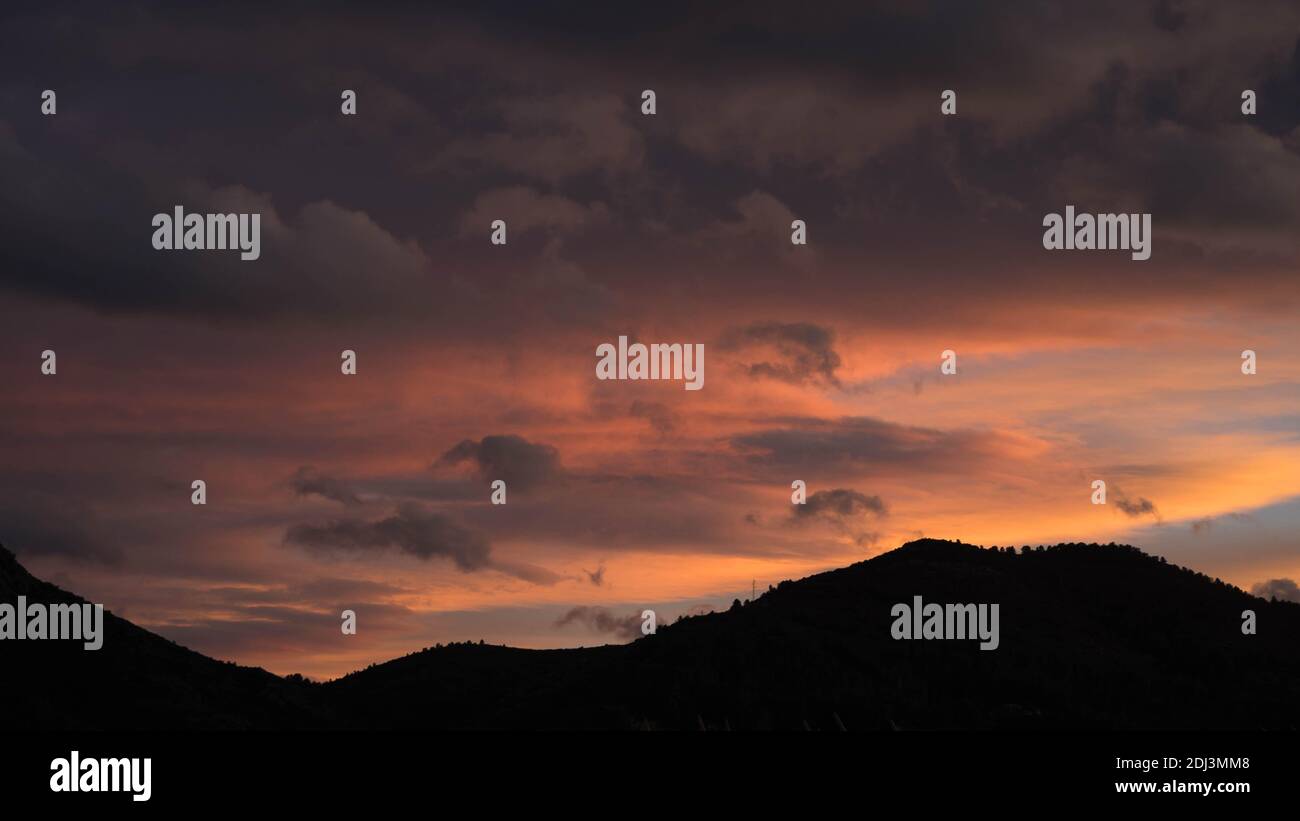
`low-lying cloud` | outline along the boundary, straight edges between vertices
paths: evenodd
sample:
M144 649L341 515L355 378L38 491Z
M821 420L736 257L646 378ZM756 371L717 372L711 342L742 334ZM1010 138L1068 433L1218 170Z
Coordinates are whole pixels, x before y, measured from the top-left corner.
M574 623L582 624L594 632L608 634L624 639L634 639L640 635L641 617L636 613L625 616L616 616L607 608L595 606L577 606L568 611L555 622L555 628L562 628Z
M1251 594L1263 598L1300 603L1300 588L1294 580L1287 578L1278 578L1255 584L1251 589Z

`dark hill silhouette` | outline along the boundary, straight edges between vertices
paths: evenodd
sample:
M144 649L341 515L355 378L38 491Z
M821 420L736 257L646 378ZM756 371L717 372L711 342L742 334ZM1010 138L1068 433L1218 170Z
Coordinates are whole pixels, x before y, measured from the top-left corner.
M1267 601L1126 546L1069 544L1016 554L927 538L861 563L782 585L731 611L683 619L631 644L567 650L530 650L466 643L428 649L322 684L309 684L211 660L115 618L102 651L87 654L72 642L4 642L0 647L21 724L37 727L316 727L416 729L852 729L1293 729L1300 726L1300 604ZM982 652L975 641L895 641L890 637L891 607L919 595L928 603L999 603L1000 648ZM14 600L14 581L43 587L29 598L46 602L66 593L29 577L9 556L0 563L0 600ZM1258 636L1241 635L1243 609L1258 613ZM87 696L104 708L64 710Z
M78 641L0 640L0 704L4 704L6 730L249 729L283 729L321 726L330 719L310 690L263 670L213 660L110 614L105 609L103 648L87 652ZM0 602L14 604L21 594L31 603L85 603L83 599L30 575L10 551L0 546Z

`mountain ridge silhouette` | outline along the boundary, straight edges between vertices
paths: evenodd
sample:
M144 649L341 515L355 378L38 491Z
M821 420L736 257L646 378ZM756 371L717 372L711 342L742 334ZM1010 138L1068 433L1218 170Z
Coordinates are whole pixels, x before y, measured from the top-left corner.
M15 718L13 729L48 730L196 729L589 730L667 729L988 730L1019 729L1293 729L1300 725L1300 604L1265 600L1128 546L1068 543L1014 553L945 540L921 539L852 565L781 584L731 610L684 618L630 644L555 650L530 650L465 642L424 649L321 684L208 658L106 612L104 649L86 653L76 641L4 641L0 696ZM893 640L891 608L918 595L927 603L997 603L1000 607L1000 647L981 652L977 641ZM29 574L9 551L0 548L0 601L79 602L83 600ZM1258 635L1241 634L1241 612L1257 613Z

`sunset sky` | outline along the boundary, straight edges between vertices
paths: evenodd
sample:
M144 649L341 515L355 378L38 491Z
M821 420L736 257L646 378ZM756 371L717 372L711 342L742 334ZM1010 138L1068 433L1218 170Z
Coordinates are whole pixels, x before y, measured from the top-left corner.
M10 18L0 83L0 539L34 573L199 652L276 671L328 678L430 645L472 639L532 648L628 641L629 618L651 607L664 622L791 579L869 558L922 535L989 545L1122 541L1242 587L1300 576L1300 16L1295 3L1146 2L978 4L774 5L738 4L616 4L523 11L495 2L468 13L368 13L325 4L312 13L166 10L148 3ZM153 250L151 217L181 204L189 211L262 213L261 260L241 263L237 253ZM1118 251L1044 251L1042 218L1069 205L1083 212L1150 212L1155 236L1148 262ZM705 344L705 383L597 381L595 348L621 335L648 342ZM488 242L492 219L508 222L508 246ZM489 504L489 482L507 480L508 504ZM341 610L357 611L358 635L340 635ZM790 244L791 220L807 221L808 245ZM340 374L341 350L357 351L358 375ZM357 116L340 113L341 90L357 90ZM957 115L940 115L942 90L958 92ZM41 90L57 91L57 115L40 114ZM1092 480L1107 481L1108 505L1090 504ZM957 352L958 375L939 374L943 350ZM57 352L57 376L40 374L42 350ZM207 506L190 504L192 480L207 482ZM793 480L806 481L810 502L795 512ZM1258 114L1241 114L1241 90L1258 93ZM1258 374L1241 373L1242 350L1258 352ZM641 115L642 90L657 92L657 114Z

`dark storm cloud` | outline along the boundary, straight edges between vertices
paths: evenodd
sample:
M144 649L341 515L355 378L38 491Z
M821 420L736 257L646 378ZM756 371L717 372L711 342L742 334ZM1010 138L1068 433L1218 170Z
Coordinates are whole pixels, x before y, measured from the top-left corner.
M302 466L292 478L292 486L299 495L315 495L347 505L359 505L362 501L348 484L334 477L323 474L312 466Z
M1251 587L1251 594L1263 598L1300 603L1300 589L1295 581L1288 578L1279 578L1257 583Z
M1231 124L1207 132L1168 122L1118 134L1083 151L1070 152L1062 164L1054 186L1059 196L1080 204L1095 203L1098 209L1108 200L1125 209L1151 212L1162 228L1174 228L1191 242L1247 245L1273 237L1285 242L1284 233L1300 227L1300 205L1292 194L1300 181L1300 152L1246 124ZM1187 175L1186 168L1198 168L1196 175Z
M1157 27L1169 32L1176 32L1187 21L1187 14L1181 10L1181 3L1176 0L1158 0L1152 12L1152 20Z
M428 512L415 504L402 504L393 516L377 521L368 521L354 518L335 520L323 525L300 524L292 526L285 534L285 541L314 551L339 551L360 554L394 548L423 560L438 557L450 558L461 571L468 572L491 568L490 544L484 535L468 530L442 514Z
M1300 100L1300 35L1296 35L1289 61L1273 61L1272 68L1259 84L1261 95L1268 100ZM1261 108L1258 115L1260 127L1268 133L1283 138L1292 152L1300 152L1300 140L1295 130L1300 121L1300 106L1283 104Z
M818 381L838 387L840 383L835 373L841 364L841 358L833 348L835 335L832 329L809 323L760 322L741 328L730 329L722 335L721 344L724 349L743 350L757 346L773 348L781 359L775 362L763 361L751 363L746 366L752 377L765 377L796 384Z
M0 127L0 237L12 262L0 274L3 287L107 309L274 321L289 317L435 320L448 334L499 334L515 317L565 319L604 311L645 275L632 261L654 259L660 283L697 285L702 249L674 241L727 218L738 203L809 220L813 252L828 261L806 288L842 299L863 292L862 261L876 254L929 255L939 264L872 281L871 296L891 316L890 294L914 296L942 283L967 282L981 265L984 290L1043 287L1003 260L1035 265L1041 215L1066 205L1154 210L1156 232L1219 256L1175 261L1172 242L1161 242L1144 279L1094 272L1086 284L1101 299L1168 298L1170 283L1212 290L1214 265L1271 265L1254 276L1277 279L1277 261L1293 261L1298 230L1300 51L1295 4L1261 1L1246 15L1209 3L1043 2L999 5L825 4L805 11L738 4L705 16L689 3L629 14L572 7L540 13L518 7L401 10L369 16L321 6L308 27L290 13L262 7L236 31L202 13L137 4L129 15L87 5L76 19L44 12L25 16L0 97L8 114ZM254 263L149 248L149 217L176 204L240 203L265 213L264 258ZM488 247L478 223L500 208L518 214L510 225L566 241L540 262ZM790 254L712 272L724 294L764 277ZM813 362L757 362L755 373L782 379L834 376L809 348ZM741 233L714 234L711 254L787 226L744 218ZM32 89L62 86L58 116L36 117ZM359 115L345 119L337 111L341 86L360 91ZM938 91L959 90L959 116L938 118ZM1260 114L1245 119L1238 110L1243 86L1260 92ZM639 92L649 85L661 94L656 118L639 114Z
M439 464L454 465L469 461L477 466L480 477L488 481L504 480L510 490L527 490L541 485L556 475L559 469L559 457L557 449L549 445L530 442L516 435L494 435L484 437L478 442L465 439L444 453L439 460Z
M553 185L569 178L599 172L609 175L635 170L642 162L644 151L642 135L628 115L630 96L591 94L526 96L495 102L495 112L502 121L501 130L454 141L433 165L440 170L470 171L477 165L506 170ZM528 189L507 189L508 201L498 204L494 213L501 216L503 207L514 205L520 224L579 224L600 217L601 207L593 213L560 198L542 196ZM478 209L486 204L480 197Z
M583 230L590 224L608 220L607 208L602 204L596 203L588 207L562 197L541 194L530 188L518 186L484 192L477 197L473 208L461 218L461 231L464 236L480 237L496 219L504 219L512 235L515 239L527 231L539 230L554 233L575 233Z
M294 316L337 318L342 316L453 317L450 305L474 299L471 290L447 275L435 277L435 266L421 248L381 227L369 214L325 200L309 202L292 215L279 213L269 196L240 185L213 187L197 182L160 182L150 191L132 171L91 167L87 156L24 158L0 154L0 167L9 183L0 195L0 237L16 261L0 272L0 282L15 290L123 311L150 311L194 316L249 319ZM151 246L153 214L170 212L179 203L190 213L261 213L260 259L243 262L235 252L156 251ZM144 176L154 173L144 166L136 174Z
M591 631L610 634L617 638L632 640L640 636L642 621L640 615L635 613L624 616L616 616L605 607L579 606L568 611L555 622L555 627L560 628L576 623L584 625Z

